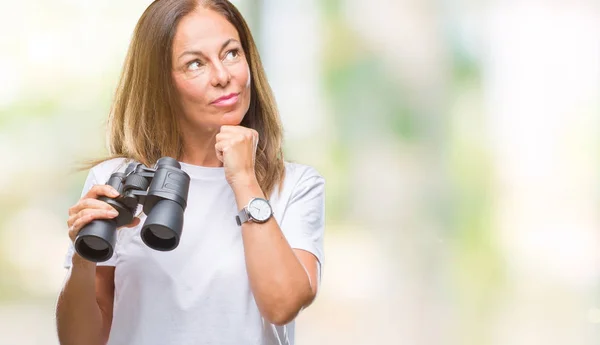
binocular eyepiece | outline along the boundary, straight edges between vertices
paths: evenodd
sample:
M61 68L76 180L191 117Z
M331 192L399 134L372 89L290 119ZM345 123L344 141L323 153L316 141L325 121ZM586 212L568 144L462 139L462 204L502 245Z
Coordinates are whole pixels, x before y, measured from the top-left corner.
M143 211L147 216L140 234L142 240L150 248L161 251L169 251L175 249L178 245L182 231L184 211L186 207L190 180L189 175L182 170L178 161L170 157L163 157L158 160L153 168L149 168L140 163L130 163L124 172L117 172L112 174L106 184L111 186L119 192L121 196L114 198L102 197L98 199L106 202L118 211L119 215L112 219L97 219L92 221L80 230L74 242L75 249L80 256L92 262L103 262L112 257L116 240L116 229L133 221L134 215L139 203L143 205Z

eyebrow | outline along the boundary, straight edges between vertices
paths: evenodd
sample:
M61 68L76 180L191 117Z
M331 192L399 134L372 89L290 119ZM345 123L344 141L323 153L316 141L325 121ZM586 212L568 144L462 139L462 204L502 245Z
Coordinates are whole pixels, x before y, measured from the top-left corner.
M191 50L189 51L185 51L177 58L179 59L185 55L196 55L205 56L203 52L195 50ZM222 51L225 47L229 45L230 43L235 42L239 43L240 42L233 38L230 38L221 45L220 51Z

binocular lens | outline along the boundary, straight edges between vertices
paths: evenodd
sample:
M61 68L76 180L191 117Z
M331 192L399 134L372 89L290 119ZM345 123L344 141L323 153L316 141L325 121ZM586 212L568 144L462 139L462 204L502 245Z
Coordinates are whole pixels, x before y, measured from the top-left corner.
M90 238L85 238L82 240L82 244L86 246L91 250L98 251L104 251L104 250L108 251L108 244L103 240L99 238L93 237L88 237Z
M116 236L115 229L116 225L113 220L94 220L80 231L75 241L74 245L79 255L88 260L94 262L102 262L108 260L112 255L114 245L116 241Z
M172 250L178 246L179 241L183 225L183 219L184 209L177 203L170 200L160 200L154 207L148 216L141 231L141 237L145 244L156 250L165 251Z
M156 225L149 227L149 231L151 231L153 235L161 239L170 239L174 237L173 231L162 226Z
M156 250L163 251L167 251L172 249L177 246L177 239L174 235L173 231L158 225L154 225L142 230L141 235L142 240L147 246Z

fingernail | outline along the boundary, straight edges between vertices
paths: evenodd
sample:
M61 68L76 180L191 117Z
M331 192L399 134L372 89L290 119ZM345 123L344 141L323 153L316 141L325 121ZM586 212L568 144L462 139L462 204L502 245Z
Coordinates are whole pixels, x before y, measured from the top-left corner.
M120 195L120 193L114 189L112 189L110 193L111 195L111 196L115 197Z
M115 210L109 210L111 211L107 211L107 215L111 216L115 217L113 216L118 216L119 213Z

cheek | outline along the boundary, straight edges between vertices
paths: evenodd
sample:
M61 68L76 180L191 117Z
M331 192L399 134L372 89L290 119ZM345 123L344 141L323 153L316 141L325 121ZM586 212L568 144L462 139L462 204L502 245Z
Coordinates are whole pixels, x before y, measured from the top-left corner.
M239 89L244 90L249 89L251 81L249 65L246 63L241 63L243 64L238 64L230 70L231 75L233 76Z
M240 83L242 86L244 91L244 101L248 104L251 96L251 79L250 70L248 65L246 65L244 69L241 72L239 77Z
M246 77L246 81L245 85L246 89L250 89L251 81L252 77L251 79L250 69L248 65L246 65L246 71L245 75Z
M194 79L183 79L179 78L175 80L175 84L179 93L181 97L182 101L186 102L199 103L203 103L204 99L205 91L198 80Z

